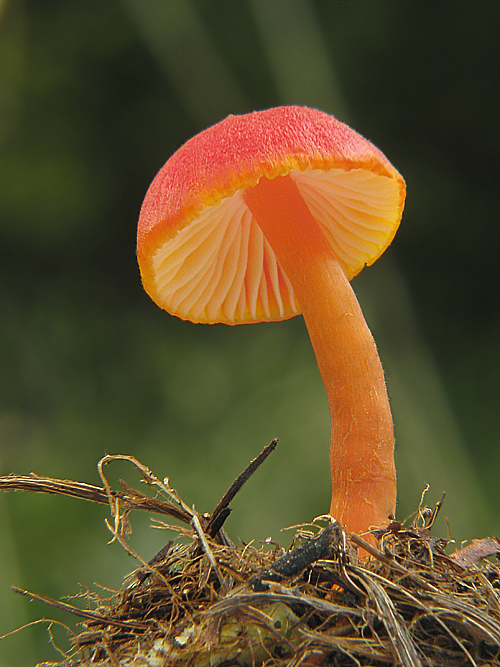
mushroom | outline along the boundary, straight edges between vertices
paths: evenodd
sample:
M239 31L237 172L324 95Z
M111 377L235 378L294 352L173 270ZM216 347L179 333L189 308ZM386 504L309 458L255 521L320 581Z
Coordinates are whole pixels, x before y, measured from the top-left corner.
M382 366L371 334L349 281L367 264L372 264L392 241L401 218L405 195L405 181L378 149L352 129L324 112L304 107L282 107L236 116L231 116L190 139L163 166L152 183L142 205L138 227L138 259L144 288L154 301L168 312L190 322L237 324L288 319L302 312L328 397L331 415L331 451L332 496L330 514L353 531L363 532L374 526L383 526L394 515L396 499L393 424Z

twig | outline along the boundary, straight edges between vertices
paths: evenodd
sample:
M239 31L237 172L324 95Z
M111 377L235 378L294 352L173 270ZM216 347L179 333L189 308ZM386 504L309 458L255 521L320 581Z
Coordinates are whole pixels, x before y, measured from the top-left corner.
M213 539L222 526L230 511L229 504L244 484L274 450L278 443L278 439L274 439L270 444L266 446L258 456L250 462L246 469L242 472L232 484L223 496L214 510L208 522L205 532Z
M318 536L308 541L303 545L288 552L270 566L265 568L255 575L251 577L250 582L254 591L261 592L269 590L269 582L280 582L287 578L295 577L317 560L327 559L333 555L341 539L342 531L339 523L334 521L321 531Z

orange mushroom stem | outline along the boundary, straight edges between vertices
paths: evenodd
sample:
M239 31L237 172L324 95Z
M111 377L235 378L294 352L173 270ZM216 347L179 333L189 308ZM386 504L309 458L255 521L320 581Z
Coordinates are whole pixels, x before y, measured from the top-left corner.
M396 477L393 454L394 448L393 424L382 367L374 341L352 288L332 249L304 201L293 179L287 175L269 179L263 176L256 186L245 191L244 200L262 230L290 281L301 308L327 394L331 413L331 444L330 455L332 482L331 515L354 531L364 532L368 527L386 524L389 517L394 516L396 499Z

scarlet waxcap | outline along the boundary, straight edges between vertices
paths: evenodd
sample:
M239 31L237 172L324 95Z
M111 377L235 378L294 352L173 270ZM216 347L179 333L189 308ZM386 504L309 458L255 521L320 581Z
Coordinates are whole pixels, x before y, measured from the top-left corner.
M398 228L404 205L405 181L379 150L355 131L324 112L304 107L279 107L238 116L230 116L187 141L163 166L150 186L143 203L139 219L137 253L144 288L156 303L171 314L193 322L233 324L287 319L301 312L291 284L243 199L243 192L264 177L272 180L278 176L290 175L333 250L349 280L378 258L390 244Z

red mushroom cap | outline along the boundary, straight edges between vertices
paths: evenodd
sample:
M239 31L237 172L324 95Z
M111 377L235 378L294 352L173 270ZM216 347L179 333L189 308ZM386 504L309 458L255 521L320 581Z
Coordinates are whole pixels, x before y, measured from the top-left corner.
M286 319L302 312L289 280L244 201L242 193L265 176L270 179L290 174L304 200L323 231L348 279L376 260L391 242L401 218L405 187L403 179L379 150L352 129L323 112L303 107L280 107L239 116L230 116L187 141L162 167L150 187L142 206L138 229L138 259L145 290L159 306L176 316L196 322L232 324Z

